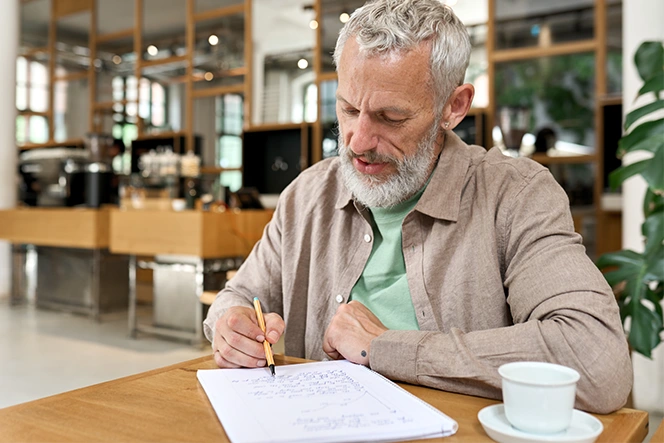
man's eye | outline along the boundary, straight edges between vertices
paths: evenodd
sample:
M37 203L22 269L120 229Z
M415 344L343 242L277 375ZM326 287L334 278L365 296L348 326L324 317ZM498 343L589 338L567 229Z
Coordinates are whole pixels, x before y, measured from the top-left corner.
M382 117L384 121L390 124L399 124L403 123L406 119L401 118L397 118L393 119L384 115Z
M356 109L348 108L344 108L346 109L343 109L344 114L349 115L358 115L359 113L360 112Z

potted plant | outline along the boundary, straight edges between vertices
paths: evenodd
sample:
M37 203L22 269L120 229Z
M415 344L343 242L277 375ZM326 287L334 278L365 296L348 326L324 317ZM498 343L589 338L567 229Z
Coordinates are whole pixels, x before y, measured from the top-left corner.
M641 228L645 243L644 251L640 253L630 250L608 253L599 258L597 264L600 269L612 267L605 275L609 284L616 289L622 320L628 334L628 340L633 350L650 358L652 350L661 342L661 334L664 329L662 302L664 291L664 121L661 112L664 108L662 93L664 89L664 45L659 41L647 41L640 45L634 57L634 61L639 74L644 83L636 98L654 93L654 100L632 111L626 116L624 126L626 133L619 142L618 157L622 158L627 152L648 151L654 155L650 158L622 166L611 173L609 179L611 187L615 189L626 179L638 174L644 178L648 187L643 204L645 219ZM630 318L629 325L625 322Z

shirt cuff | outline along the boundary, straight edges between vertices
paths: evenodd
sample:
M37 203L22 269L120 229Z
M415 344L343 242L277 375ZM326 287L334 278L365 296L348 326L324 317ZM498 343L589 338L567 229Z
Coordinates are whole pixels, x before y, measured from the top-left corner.
M376 338L371 341L370 358L370 368L375 371L390 379L397 380L408 383L416 384L418 379L417 374L417 356L419 344L426 336L428 332L408 330L406 331L398 330L388 330Z

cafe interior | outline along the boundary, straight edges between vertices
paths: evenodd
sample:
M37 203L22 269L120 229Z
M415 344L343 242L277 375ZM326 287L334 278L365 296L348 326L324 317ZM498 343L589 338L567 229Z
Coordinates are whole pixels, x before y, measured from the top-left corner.
M0 123L0 351L0 409L211 354L203 335L202 322L214 297L243 262L269 222L281 191L305 168L337 154L336 74L331 55L340 29L364 0L4 0L10 12L0 17L3 40L0 55L8 68L0 76L5 98ZM465 80L476 88L471 110L455 131L468 144L500 148L506 156L527 157L547 167L568 195L573 220L591 260L621 249L642 250L643 184L628 182L612 188L609 174L622 165L617 153L624 121L643 82L633 65L634 53L643 40L664 40L664 7L659 0L440 0L452 8L468 29L473 49ZM650 438L664 416L664 352L659 345L649 358L633 352L635 383L628 407L649 412Z

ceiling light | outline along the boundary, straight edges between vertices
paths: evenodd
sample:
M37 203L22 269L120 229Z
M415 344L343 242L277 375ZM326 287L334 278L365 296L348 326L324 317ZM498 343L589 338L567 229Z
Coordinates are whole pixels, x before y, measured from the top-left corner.
M313 30L317 29L318 27L318 22L314 19L312 19L309 23L309 27Z
M158 48L154 45L149 45L147 48L148 55L155 56L158 54Z
M209 36L208 41L210 45L214 46L218 44L219 42L219 38L215 35L213 34Z
M121 63L122 61L122 57L118 55L114 55L112 58L112 62L117 65Z
M305 69L307 68L309 64L307 60L303 58L299 60L298 59L297 66L301 69Z
M208 71L204 75L204 79L207 81L211 81L214 77L213 73Z
M350 17L348 13L344 12L340 14L339 19L341 23L347 23Z

